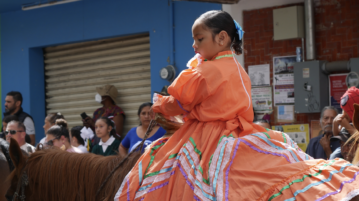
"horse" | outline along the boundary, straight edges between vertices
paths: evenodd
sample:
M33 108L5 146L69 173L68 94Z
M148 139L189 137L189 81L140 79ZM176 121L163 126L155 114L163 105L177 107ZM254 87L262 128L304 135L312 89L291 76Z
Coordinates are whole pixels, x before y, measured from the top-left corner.
M119 170L113 172L112 176L105 182L108 176L116 168L123 158L118 155L112 156L102 156L89 153L85 154L75 153L70 153L57 148L53 148L38 150L29 156L25 156L20 149L19 145L15 140L11 139L10 144L10 155L15 167L14 171L10 174L9 178L11 185L7 193L7 197L13 195L22 200L36 201L47 200L59 201L64 200L92 201L99 200L113 200L114 197L121 184L123 179L135 164L140 155L136 154L132 157L128 158L128 162L123 164Z
M13 164L10 158L9 151L9 145L4 139L0 138L0 201L4 201L7 199L5 198L6 190L10 187L10 183L9 180L6 179L10 173L14 168Z
M50 200L54 201L61 200L72 200L83 201L102 200L104 201L113 200L123 180L128 173L135 165L138 159L142 154L141 150L144 143L155 124L159 123L167 132L165 137L170 137L175 131L179 129L182 123L173 122L169 121L160 114L156 114L156 121L151 121L149 128L146 133L144 138L139 147L125 157L117 156L101 156L90 153L86 154L70 153L57 148L41 149L38 146L36 151L29 156L25 156L21 151L19 146L15 140L11 139L10 144L10 155L15 167L14 171L10 174L9 178L11 185L7 193L8 196L13 195L23 200L35 201Z

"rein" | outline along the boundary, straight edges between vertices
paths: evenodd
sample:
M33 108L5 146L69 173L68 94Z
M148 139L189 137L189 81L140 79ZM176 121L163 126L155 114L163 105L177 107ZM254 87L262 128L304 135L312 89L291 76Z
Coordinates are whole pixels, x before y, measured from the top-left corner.
M17 186L16 191L14 194L12 201L15 201L17 197L19 197L21 201L25 201L26 196L25 195L25 187L29 184L29 180L27 175L25 171L25 167L24 167L21 172L22 173L20 178L19 179ZM20 189L21 191L21 196L20 193ZM27 161L26 159L26 163L27 165Z
M113 174L131 155L137 151L137 148L135 148L123 159L120 162L110 173L105 180L101 185L96 194L95 199L108 181L109 179ZM151 120L151 121L143 139L139 147L140 148L139 150L141 153L145 140L146 140L153 129L157 124L158 123L154 120Z

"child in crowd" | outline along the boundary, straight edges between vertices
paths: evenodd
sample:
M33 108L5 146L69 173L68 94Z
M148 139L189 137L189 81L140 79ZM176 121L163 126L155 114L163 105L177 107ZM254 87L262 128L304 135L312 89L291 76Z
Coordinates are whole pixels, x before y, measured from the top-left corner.
M170 96L163 96L157 95L156 101L152 107L153 112L168 116L185 115L186 123L170 137L161 139L152 143L125 178L114 200L139 200L148 201L162 198L168 200L286 200L325 200L349 200L358 195L359 177L355 177L359 172L359 168L354 166L343 160L326 161L322 160L314 160L303 152L285 133L269 130L253 123L253 111L251 101L251 85L249 77L234 56L234 52L241 55L242 49L243 30L226 11L208 11L200 16L192 25L193 47L197 55L188 63L189 69L182 71L167 89Z
M114 135L116 135L116 132L114 124L109 118L105 117L101 117L99 118L98 118L95 124L95 128L96 136L101 139L99 143L93 147L92 152L93 153L104 156L115 155L118 153L118 148L120 144L119 140L114 138Z
M71 129L71 145L78 148L84 153L88 153L88 150L86 146L85 145L85 139L83 139L81 135L81 131L83 128L83 126L76 126Z
M76 147L71 146L70 139L67 122L63 119L58 119L53 126L48 129L46 135L46 143L44 144L51 146L55 146L63 149L69 152L82 153L83 153L81 150Z

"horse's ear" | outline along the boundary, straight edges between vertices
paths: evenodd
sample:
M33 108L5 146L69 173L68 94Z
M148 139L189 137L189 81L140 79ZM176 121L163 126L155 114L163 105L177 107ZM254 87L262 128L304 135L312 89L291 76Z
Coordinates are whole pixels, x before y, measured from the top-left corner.
M353 124L357 131L358 129L359 131L359 104L355 103L354 106L354 113L352 119Z
M10 139L10 144L9 149L11 160L13 161L15 168L17 168L24 157L20 148L16 140L15 140L11 138Z

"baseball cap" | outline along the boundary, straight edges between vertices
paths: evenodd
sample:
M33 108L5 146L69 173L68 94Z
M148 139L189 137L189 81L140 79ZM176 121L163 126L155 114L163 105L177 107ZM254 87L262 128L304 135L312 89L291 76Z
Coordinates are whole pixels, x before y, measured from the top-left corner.
M350 119L354 118L353 117L354 109L354 103L359 103L359 89L353 86L354 87L349 88L346 92L341 98L340 105L343 110L349 115Z
M97 93L101 95L102 96L108 96L113 100L116 105L117 103L117 99L118 93L117 88L113 85L104 85L106 86L97 87L96 89Z

